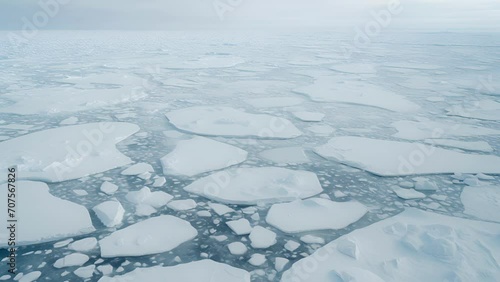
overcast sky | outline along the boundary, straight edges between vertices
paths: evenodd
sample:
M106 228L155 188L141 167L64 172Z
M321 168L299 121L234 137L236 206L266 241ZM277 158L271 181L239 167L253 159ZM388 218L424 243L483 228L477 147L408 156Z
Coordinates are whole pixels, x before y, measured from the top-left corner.
M372 19L372 14L387 10L388 4L396 0L0 0L0 29L22 30L26 22L36 23L37 18L43 23L43 3L60 3L54 13L50 13L46 24L38 24L39 29L151 29L221 27L260 26L345 26L363 24ZM426 28L436 30L459 29L500 29L500 0L401 0L400 5L402 9L401 13L390 15L394 19L391 23L391 27L400 28Z

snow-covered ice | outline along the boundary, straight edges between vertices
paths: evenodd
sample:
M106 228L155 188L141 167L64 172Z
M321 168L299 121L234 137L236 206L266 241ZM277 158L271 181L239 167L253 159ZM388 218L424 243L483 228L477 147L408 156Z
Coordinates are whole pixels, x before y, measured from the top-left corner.
M97 245L97 239L93 237L88 237L71 243L68 245L68 249L73 250L77 252L87 252L93 250Z
M85 234L95 231L88 211L85 207L75 203L55 197L50 193L47 184L41 182L25 181L16 181L17 197L21 202L16 208L16 215L22 223L22 232L18 232L16 238L16 246L25 245L58 240L63 238ZM1 193L0 198L0 208L6 212L0 213L0 220L7 223L7 193ZM6 246L8 237L8 229L2 228L0 232L0 246ZM7 184L0 184L0 190L7 192Z
M146 163L138 163L129 167L121 172L122 175L127 175L131 176L138 175L149 172L154 172L154 170L152 166L150 164Z
M149 218L143 221L139 222L117 231L99 241L101 252L101 256L105 258L109 257L132 256L141 256L151 254L155 254L169 251L177 247L181 244L195 238L198 232L189 222L170 215L162 215L155 217Z
M247 248L243 243L239 242L235 242L228 244L228 246L227 246L231 254L236 255L242 255L246 253L247 252Z
M458 116L468 118L472 118L482 120L500 121L500 103L494 100L488 99L483 99L485 100L476 101L472 103L464 105L455 105L447 109L447 114L451 116Z
M295 97L267 97L263 98L257 98L249 99L245 100L245 102L257 108L265 108L280 107L284 107L295 106L300 104L303 103L303 99Z
M457 137L461 136L464 137L496 135L500 135L500 130L493 129L479 126L446 121L430 121L426 120L422 121L415 121L401 120L403 121L398 121L391 124L398 132L392 136L394 137L411 140L440 139L444 138Z
M116 149L115 144L140 130L137 125L128 123L102 122L60 127L36 132L0 142L0 150L3 154L0 164L0 169L6 169L8 165L17 164L20 178L50 182L56 182L74 179L105 171L131 163L131 159L124 155Z
M176 127L182 130L202 135L215 136L253 137L262 138L277 138L281 139L299 137L302 133L289 120L279 117L263 114L255 114L228 107L220 107L196 106L172 111L167 113L166 116L171 123Z
M123 207L120 202L112 200L113 201L107 201L99 204L92 208L101 222L107 227L113 227L118 225L122 223L123 218L125 211Z
M173 151L160 159L163 167L163 173L166 175L173 175L194 176L202 173L221 169L238 164L246 160L247 156L247 152L234 146L203 137L195 137L191 139L179 141Z
M318 122L322 121L325 116L325 114L317 112L297 111L298 112L293 112L293 114L294 116L302 121L309 122Z
M359 202L334 202L326 199L318 198L310 198L312 199L300 200L288 203L274 204L270 209L265 220L270 224L286 233L294 233L317 230L332 229L342 229L355 222L365 215L367 208Z
M399 197L406 200L415 199L421 199L426 197L426 195L413 189L409 189L401 188L397 186L393 186L392 189L398 197Z
M467 154L435 147L418 143L403 142L383 140L360 137L345 136L332 138L327 144L315 148L315 152L324 157L333 159L339 162L383 176L393 176L423 174L428 174L451 173L457 172L466 173L500 173L500 157L492 155Z
M59 268L69 267L74 266L80 266L84 264L89 260L89 256L79 253L74 253L67 255L62 258L58 259L54 264L54 267Z
M500 234L500 225L451 217L409 208L402 213L395 216L354 231L337 239L321 248L311 255L293 264L291 268L283 274L281 281L313 281L317 282L328 281L434 281L495 281L500 275L500 269L497 264L497 255L500 251L500 245L494 241ZM354 258L349 251L350 255L346 255L346 250L357 250L360 254ZM316 265L313 269L309 265Z
M276 237L277 237L276 233L270 230L260 226L255 226L252 230L249 235L249 238L251 242L251 246L256 249L267 248L277 243Z
M464 207L464 213L471 215L482 220L491 221L500 223L500 186L469 186L464 188L461 194L461 200Z
M102 183L100 189L102 192L106 194L111 195L117 191L118 190L118 186L110 182L106 181Z
M243 235L250 234L250 233L252 230L252 228L249 221L247 219L241 218L243 219L234 220L226 222L226 223L231 230L237 235Z
M184 188L188 192L196 194L225 203L253 205L260 203L270 203L286 201L291 201L297 199L310 197L320 193L323 190L316 175L312 172L273 167L260 167L256 168L247 168L231 169L215 173L209 176L198 179Z
M197 207L197 203L194 200L190 199L186 199L182 200L174 200L167 203L167 207L174 210L179 211L184 211L193 209Z
M183 281L210 282L214 281L235 282L250 282L250 275L247 271L225 264L216 262L212 260L201 260L178 265L165 267L157 266L146 268L138 268L133 271L120 276L108 277L104 277L99 280L99 282L110 282L141 281L156 282L165 281L166 277L172 281Z
M424 143L432 145L437 145L441 146L457 148L470 151L489 152L493 152L494 150L493 149L488 142L482 141L464 141L449 139L426 139L425 138Z

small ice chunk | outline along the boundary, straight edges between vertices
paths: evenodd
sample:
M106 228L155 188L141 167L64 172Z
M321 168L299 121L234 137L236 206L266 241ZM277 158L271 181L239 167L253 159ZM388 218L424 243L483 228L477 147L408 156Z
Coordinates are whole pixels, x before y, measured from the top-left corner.
M201 211L198 211L197 214L199 217L211 217L212 215L209 211L205 210Z
M243 235L250 234L250 233L252 230L252 228L248 220L243 218L241 219L235 220L226 222L230 229L238 235Z
M209 207L213 210L220 216L221 216L227 213L234 212L234 209L231 208L225 205L217 203L208 203Z
M307 244L324 244L325 242L323 238L312 235L303 235L305 236L301 236L300 239L301 241Z
M107 201L93 207L93 210L104 225L108 227L113 227L118 225L122 222L125 211L120 202L116 201Z
M252 265L255 266L259 266L263 265L266 261L267 260L265 255L255 253L257 254L252 254L251 258L247 261Z
M122 175L133 176L139 175L148 172L154 172L154 171L153 167L149 164L145 163L137 163L122 171L121 173Z
M90 238L85 238L71 243L68 245L68 249L73 250L79 252L87 252L93 250L97 245L97 239L93 237L88 237Z
M137 191L132 191L126 194L126 199L130 202L136 204L144 204L149 205L155 208L160 208L167 204L174 197L169 194L162 191L157 191L151 192L150 188L145 186L141 190Z
M396 194L399 197L406 200L415 199L421 199L426 197L426 195L413 189L404 189L397 186L393 186L392 188L393 190Z
M231 254L236 255L242 255L246 253L247 252L247 248L243 243L239 242L234 242L229 244L228 243L228 248Z
M289 240L285 243L284 248L291 252L295 251L296 249L300 247L301 244L297 242L292 240Z
M104 276L106 276L112 273L113 271L113 266L109 264L105 264L107 265L103 265L97 266L97 270L101 272Z
M284 268L289 262L289 260L285 258L280 257L276 257L275 260L275 270L279 272L281 272Z
M74 271L74 274L79 277L85 279L91 278L93 275L95 269L95 265L87 265L89 266L81 267L79 268Z
M276 238L276 233L265 228L260 226L255 226L252 230L249 236L249 238L251 241L251 246L254 248L267 248L277 243Z
M430 180L426 178L422 177L418 177L414 179L416 181L415 185L415 189L417 190L424 191L434 191L438 190L438 188L436 184Z
M193 209L197 207L197 203L194 200L190 199L186 199L184 200L178 200L170 201L167 205L168 208L178 211L182 211L189 210Z
M18 281L21 282L31 282L36 280L40 277L42 273L39 271L35 271L28 273L22 276Z
M159 187L163 186L166 182L166 181L165 177L158 177L154 179L154 183L151 185L154 187Z
M103 182L100 188L101 191L106 194L111 195L115 193L118 189L118 186L110 182L106 181L104 182Z
M54 263L54 267L57 268L61 268L75 266L80 266L84 264L89 260L89 256L79 253L74 253L67 255L64 257L59 259Z

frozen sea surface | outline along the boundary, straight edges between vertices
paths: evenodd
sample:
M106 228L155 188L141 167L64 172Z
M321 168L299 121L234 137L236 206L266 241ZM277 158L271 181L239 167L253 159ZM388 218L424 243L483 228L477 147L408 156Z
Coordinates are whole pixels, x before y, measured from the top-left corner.
M54 281L128 281L135 279L158 281L166 276L174 280L258 281L498 281L500 270L498 242L500 235L500 177L500 83L500 38L499 34L443 33L384 33L370 43L346 52L343 44L355 35L326 29L305 31L247 32L176 31L166 32L41 32L27 44L13 46L6 31L0 34L0 169L19 164L19 178L32 181L18 181L19 249L18 270L27 280ZM1 183L0 208L7 203L6 185ZM5 258L0 266L1 278L14 279L7 276ZM6 228L0 230L0 246L6 245ZM0 248L0 258L7 257L7 251ZM3 211L0 220L6 221Z

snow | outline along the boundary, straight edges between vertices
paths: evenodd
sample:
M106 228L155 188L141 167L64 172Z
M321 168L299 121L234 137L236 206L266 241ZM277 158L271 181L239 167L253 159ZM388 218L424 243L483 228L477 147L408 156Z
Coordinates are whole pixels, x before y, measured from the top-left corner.
M79 253L74 253L67 255L64 257L59 259L54 263L54 267L57 268L61 268L75 266L80 266L84 264L89 260L89 256Z
M164 67L170 69L205 69L228 68L233 67L240 64L244 63L245 59L240 57L234 56L222 56L210 55L208 56L202 56L198 58L194 58L186 61L182 60L169 61L162 65Z
M342 80L341 78L329 76L321 76L316 79L313 84L294 89L295 92L309 96L313 101L320 102L331 102L353 104L375 107L397 112L416 112L420 107L403 96L395 93L383 88L360 80Z
M195 137L191 139L179 141L174 150L162 158L161 161L164 175L173 175L194 176L202 173L221 169L244 162L247 157L247 152L234 146L203 137Z
M104 277L99 280L99 282L110 282L141 281L156 282L165 281L165 277L172 281L185 281L208 282L216 281L241 282L250 282L250 274L244 270L210 260L202 260L188 263L165 267L157 266L146 268L137 268L133 271L120 276L108 277Z
M40 277L42 273L39 271L35 271L28 273L22 276L18 281L21 282L31 282L36 280Z
M243 218L241 219L235 220L226 222L226 223L231 230L237 235L243 235L250 234L250 233L252 230L252 228L248 220Z
M167 205L168 208L178 211L183 211L190 210L196 208L197 204L194 200L190 199L187 199L183 200L178 200L170 201Z
M49 193L49 188L46 183L27 181L16 181L17 186L16 198L20 199L16 209L16 217L22 221L22 232L17 232L16 239L16 245L20 246L58 240L69 237L86 234L95 231L88 211L85 207L72 202L55 197ZM0 213L0 221L7 223L7 193L0 193L0 209L6 212ZM0 246L6 246L8 235L6 227L0 230ZM7 184L0 184L0 191L7 191Z
M129 226L120 230L114 232L110 235L99 241L101 252L101 257L107 258L125 256L140 256L165 252L169 251L177 247L183 243L193 239L197 236L197 231L193 228L189 222L170 215L161 215L163 216L153 217Z
M93 210L96 214L100 221L107 227L113 227L118 225L122 223L123 218L125 211L120 202L112 200L113 201L107 201L99 204L94 207Z
M250 233L249 238L251 242L251 246L254 248L268 248L277 243L276 238L276 233L265 228L260 226L255 226Z
M455 172L468 173L500 173L500 157L489 155L482 155L466 154L417 143L401 142L358 137L345 136L332 138L328 143L319 147L315 148L315 152L324 157L333 159L344 164L368 171L374 174L382 176L394 176L424 174L453 173Z
M322 192L322 188L316 175L312 172L272 167L260 167L256 168L245 168L231 169L215 173L199 179L183 188L188 192L192 193L225 203L236 204L255 205L261 203L272 203L286 201L290 201L301 198L305 198L313 196Z
M300 164L310 162L309 158L306 155L304 151L301 147L282 147L284 148L279 148L267 150L260 152L259 155L263 158L279 164Z
M149 164L145 163L138 163L129 167L120 173L123 175L133 176L138 175L149 172L154 172L154 171L153 167Z
M325 114L317 112L299 111L295 112L293 112L293 115L300 120L306 122L318 122L322 121L325 116Z
M494 151L492 147L487 142L483 141L464 141L448 139L426 139L425 138L424 143L432 145L436 145L450 147L471 151L488 152L492 152Z
M476 186L472 187L464 187L464 188L461 194L461 200L464 207L464 213L473 216L482 220L491 221L500 223L500 186Z
M239 242L234 242L229 244L228 243L228 248L231 254L236 255L242 255L246 253L247 252L247 248L243 243Z
M257 108L265 108L282 107L286 107L295 106L303 103L304 101L303 99L294 97L267 97L263 98L257 98L249 99L245 100L245 102Z
M426 197L426 195L413 189L405 189L395 186L393 186L392 189L397 195L399 197L406 200L415 199L421 199Z
M0 169L6 169L8 165L18 164L19 178L49 182L56 182L75 179L89 175L102 172L131 163L131 160L116 149L115 144L140 130L138 126L130 123L107 123L103 122L54 128L25 135L5 141L0 142L0 150L3 154L0 164Z
M457 105L453 106L447 110L447 114L451 116L457 116L482 120L500 121L500 103L496 101L489 99L483 99L485 100L476 101L470 104L462 105Z
M318 198L310 198L312 199L300 200L288 203L274 204L270 209L266 218L267 223L287 233L295 233L318 230L330 229L334 230L344 228L360 219L367 212L367 208L363 205L357 202L334 202L326 199Z
M231 208L225 205L216 203L208 203L208 206L213 210L220 216L221 216L227 213L234 212L234 209Z
M97 245L97 239L93 237L88 237L90 238L85 238L71 243L68 245L68 249L73 250L79 252L87 252L93 250Z
M103 193L110 195L114 194L118 189L118 186L110 182L106 181L102 183L100 189Z
M197 106L171 111L165 115L171 123L180 130L191 132L196 134L214 136L252 137L263 138L278 138L282 139L298 137L302 134L290 121L286 119L265 114L254 114L228 107L204 106Z
M402 213L395 216L354 231L337 239L318 250L310 256L297 262L287 271L283 275L281 281L313 281L317 282L328 281L416 281L495 281L500 274L499 268L495 266L500 247L495 241L500 234L500 225L451 217L410 208ZM311 271L311 265L315 266Z
M347 64L337 64L330 68L333 70L341 72L357 74L372 74L376 73L376 69L375 69L374 65L370 64L360 63L351 63Z
M423 140L431 138L436 139L462 136L463 137L472 137L494 135L500 135L500 130L497 130L473 125L463 124L459 124L455 122L441 121L430 121L426 120L420 121L410 121L405 120L401 121L398 121L391 124L398 132L392 136L394 137L411 140Z
M0 113L7 113L25 115L43 115L76 112L87 110L101 109L102 107L116 105L122 103L136 101L146 97L144 93L128 87L111 89L98 88L92 89L78 89L71 87L55 87L51 88L39 88L15 91L6 94L2 94L2 98L11 100L15 103L11 105L0 105Z
M74 274L79 277L85 279L91 278L93 275L95 269L95 265L87 265L89 266L81 267L79 268L74 271Z
M248 261L251 265L255 266L259 266L263 265L266 261L267 260L265 256L266 255L258 254L252 254L249 260Z

